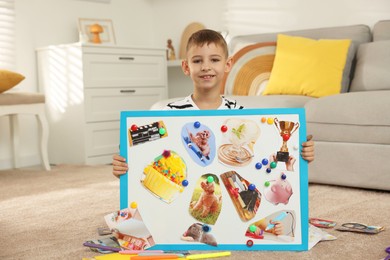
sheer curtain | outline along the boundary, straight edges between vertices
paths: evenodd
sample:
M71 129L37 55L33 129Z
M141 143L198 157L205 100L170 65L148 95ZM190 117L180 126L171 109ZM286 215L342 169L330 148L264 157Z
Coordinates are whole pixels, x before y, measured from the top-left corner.
M0 69L7 69L11 70L15 68L15 62L16 64L15 55L15 17L14 4L14 0L0 0Z

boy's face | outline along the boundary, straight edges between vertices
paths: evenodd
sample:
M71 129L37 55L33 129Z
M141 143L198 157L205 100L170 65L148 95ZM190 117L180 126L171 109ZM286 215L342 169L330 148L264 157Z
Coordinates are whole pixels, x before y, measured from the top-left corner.
M220 85L223 79L225 72L229 72L231 67L232 62L230 58L226 58L223 48L213 43L208 44L210 45L205 44L202 46L197 46L193 45L187 52L187 59L182 62L182 67L183 71L186 75L190 76L193 82L196 89L211 89L213 88L220 89Z

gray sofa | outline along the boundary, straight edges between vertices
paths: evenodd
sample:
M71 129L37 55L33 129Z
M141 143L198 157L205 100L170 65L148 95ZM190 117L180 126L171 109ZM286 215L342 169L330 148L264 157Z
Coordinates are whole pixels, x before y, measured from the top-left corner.
M314 135L316 157L315 161L309 165L309 182L382 190L390 190L390 20L377 22L372 29L365 25L356 25L283 32L285 34L306 37L316 39L351 39L353 43L350 51L352 55L352 64L348 87L344 93L317 98L305 96L287 95L245 96L237 96L225 91L226 96L232 97L247 108L304 107L306 112L307 122L307 132ZM229 44L230 50L234 50L237 46L262 42L276 41L277 33L237 36L233 38ZM173 99L161 101L153 105L151 109L157 109Z

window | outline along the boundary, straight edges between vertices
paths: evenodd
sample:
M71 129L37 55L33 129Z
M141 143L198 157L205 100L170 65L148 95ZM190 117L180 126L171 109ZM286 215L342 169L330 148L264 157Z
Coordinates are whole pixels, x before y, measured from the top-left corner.
M14 4L14 0L0 0L0 69L9 69L11 70L15 68L15 17Z

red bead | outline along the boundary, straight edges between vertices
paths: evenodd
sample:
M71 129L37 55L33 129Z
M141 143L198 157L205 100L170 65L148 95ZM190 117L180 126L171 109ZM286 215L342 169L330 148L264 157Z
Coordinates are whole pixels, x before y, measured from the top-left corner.
M131 131L136 131L138 129L137 125L133 124L131 127Z
M283 134L282 137L284 141L288 141L290 137L290 134Z
M228 129L229 128L225 125L224 124L221 128L222 133L223 132L226 132Z

